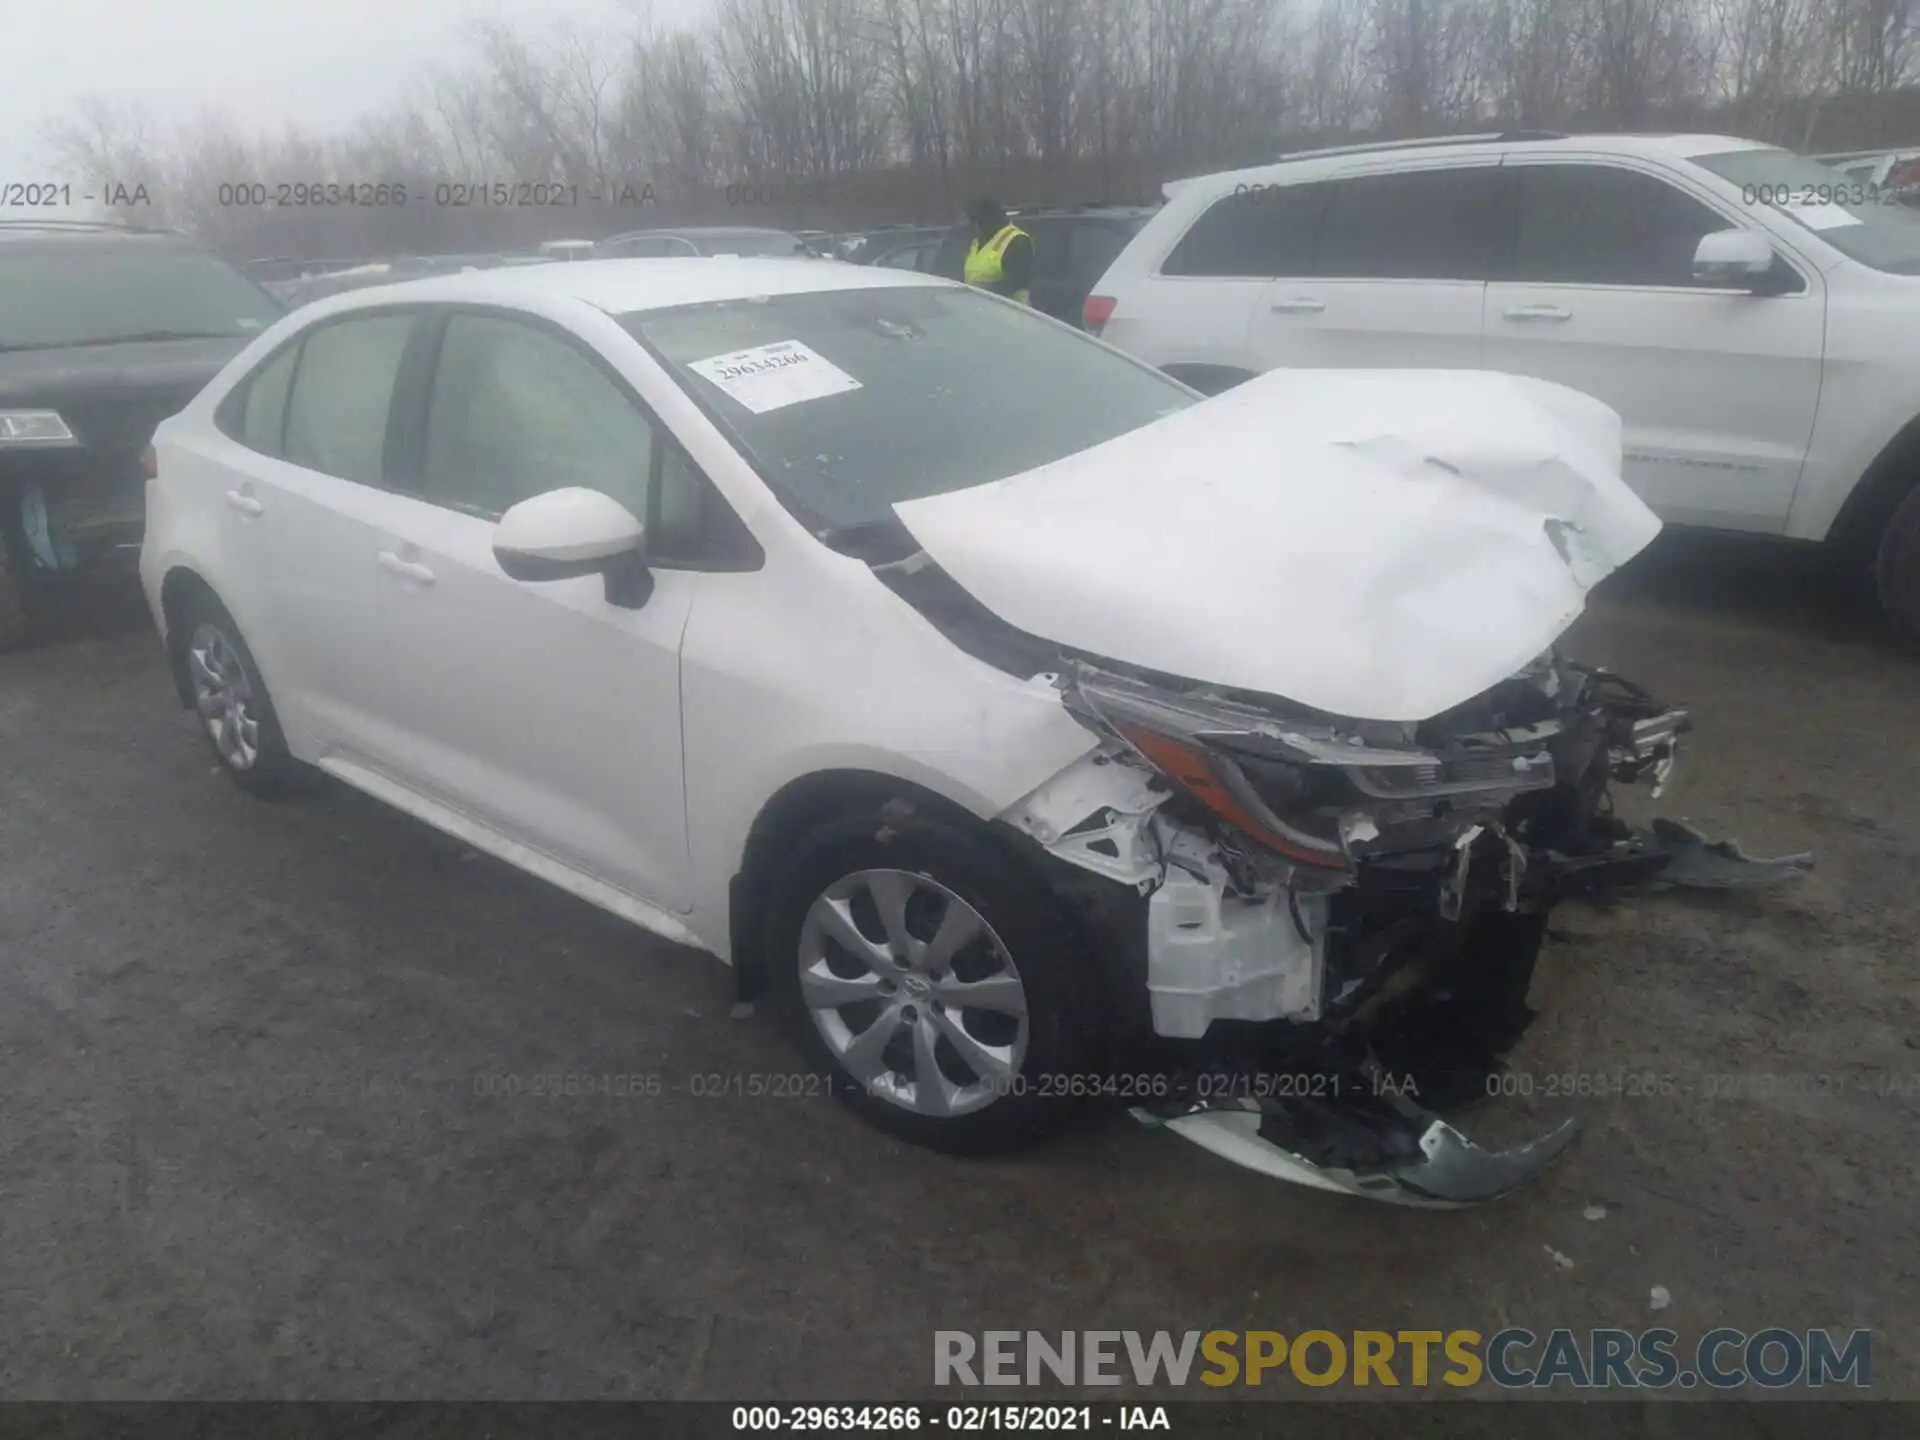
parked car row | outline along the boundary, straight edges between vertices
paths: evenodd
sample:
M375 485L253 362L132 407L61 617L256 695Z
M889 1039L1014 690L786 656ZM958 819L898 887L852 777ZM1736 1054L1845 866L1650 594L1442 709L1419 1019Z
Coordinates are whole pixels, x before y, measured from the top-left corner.
M1034 262L1030 291L1032 306L1069 324L1080 325L1085 300L1098 280L1155 212L1151 206L1082 206L1009 211L1009 218L1031 236ZM959 281L972 235L971 227L965 223L951 226L915 228L881 239L860 263L921 272Z

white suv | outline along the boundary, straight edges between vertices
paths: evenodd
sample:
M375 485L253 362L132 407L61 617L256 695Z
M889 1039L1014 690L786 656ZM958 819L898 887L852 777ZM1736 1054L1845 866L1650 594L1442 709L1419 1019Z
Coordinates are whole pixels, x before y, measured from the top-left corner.
M1508 371L1557 381L1606 401L1625 418L1627 480L1660 516L1677 523L1829 542L1872 570L1884 606L1909 635L1920 639L1920 215L1869 183L1785 150L1720 136L1574 136L1515 134L1326 151L1167 185L1168 202L1108 271L1087 302L1087 328L1210 394L1275 367L1463 367Z

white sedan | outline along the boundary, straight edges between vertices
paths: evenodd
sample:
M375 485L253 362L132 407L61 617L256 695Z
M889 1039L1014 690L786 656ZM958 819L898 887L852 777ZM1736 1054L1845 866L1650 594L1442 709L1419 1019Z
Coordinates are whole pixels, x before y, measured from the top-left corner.
M1582 876L1650 873L1680 853L1606 818L1607 783L1665 773L1684 717L1552 650L1594 580L1646 543L1658 524L1620 481L1618 417L1570 390L1492 375L1277 373L1211 401L1094 339L997 297L912 273L782 260L608 260L454 275L337 296L268 330L155 437L142 574L181 692L232 778L263 794L322 771L657 934L730 960L744 998L772 992L817 1071L873 1122L956 1151L1011 1145L1097 1095L1262 1171L1417 1204L1467 1203L1510 1188L1565 1146L1570 1128L1500 1155L1478 1149L1382 1075L1481 1077L1518 1033L1549 906Z

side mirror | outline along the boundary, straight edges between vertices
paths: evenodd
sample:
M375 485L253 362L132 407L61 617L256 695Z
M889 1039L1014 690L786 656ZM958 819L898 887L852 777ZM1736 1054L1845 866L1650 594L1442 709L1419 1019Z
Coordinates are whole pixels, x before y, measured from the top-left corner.
M637 610L649 598L654 581L643 557L644 527L623 505L601 492L574 486L540 494L513 506L503 514L494 531L492 551L503 572L516 581L537 583L597 574L603 576L608 603Z
M1760 284L1773 269L1775 257L1772 241L1762 231L1746 228L1736 228L1705 234L1698 243L1692 264L1692 276L1703 283L1753 288Z

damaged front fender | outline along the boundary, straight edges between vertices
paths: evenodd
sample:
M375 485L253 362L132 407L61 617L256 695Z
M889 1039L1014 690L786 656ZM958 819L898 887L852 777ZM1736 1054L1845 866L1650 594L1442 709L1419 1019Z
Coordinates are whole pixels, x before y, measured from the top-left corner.
M1439 1113L1453 1101L1479 1096L1533 1017L1526 1001L1549 910L1568 897L1629 886L1765 884L1805 872L1811 857L1760 860L1669 821L1639 832L1613 818L1609 787L1624 783L1666 784L1690 719L1619 677L1547 654L1489 694L1419 724L1338 720L1275 701L1082 662L1059 682L1065 705L1105 742L999 816L1061 864L1101 877L1137 896L1153 1073L1174 1076L1172 1088L1135 1114L1258 1172L1355 1195L1422 1207L1476 1204L1522 1185L1572 1144L1570 1120L1525 1145L1497 1152L1474 1144ZM1384 1067L1418 1081L1409 1091L1384 1096L1358 1078Z

